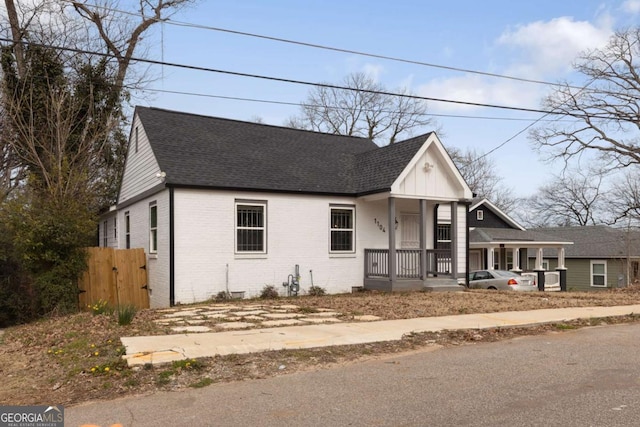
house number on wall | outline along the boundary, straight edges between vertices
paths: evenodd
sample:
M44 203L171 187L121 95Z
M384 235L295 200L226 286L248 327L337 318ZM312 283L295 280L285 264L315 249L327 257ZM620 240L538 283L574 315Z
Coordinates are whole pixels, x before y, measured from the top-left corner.
M382 232L386 232L386 230L383 224L378 221L377 218L374 218L374 222Z

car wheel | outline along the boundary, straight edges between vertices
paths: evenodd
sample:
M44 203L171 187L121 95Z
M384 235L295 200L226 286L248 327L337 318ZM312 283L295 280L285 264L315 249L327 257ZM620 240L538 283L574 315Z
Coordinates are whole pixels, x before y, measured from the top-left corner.
M486 289L493 290L497 290L497 288L492 286L491 286Z

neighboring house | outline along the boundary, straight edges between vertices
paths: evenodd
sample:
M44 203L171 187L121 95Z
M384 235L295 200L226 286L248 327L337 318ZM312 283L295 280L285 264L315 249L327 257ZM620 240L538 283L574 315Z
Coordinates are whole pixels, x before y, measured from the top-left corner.
M571 247L572 241L552 233L545 233L539 230L527 230L488 200L483 198L473 199L469 209L468 222L470 230L469 235L469 270L498 269L519 272L534 271L539 272L538 280L544 284L544 272L552 268L560 271L560 281L566 279L565 247ZM550 266L545 260L544 253L553 253L557 261L554 266ZM528 258L529 251L535 254L532 263Z
M286 294L283 283L298 277L303 291L313 284L333 293L348 292L355 286L383 290L426 289L459 289L456 283L467 279L467 212L471 192L434 132L381 148L368 139L318 133L138 106L134 113L125 167L116 209L102 218L100 244L124 248L143 247L147 255L151 307L158 307L206 300L224 291L244 292L246 296L257 296L266 285L274 285Z
M567 286L569 290L575 290L584 291L623 287L636 281L640 276L639 268L640 264L640 232L636 230L618 229L606 226L578 226L568 227L540 228L540 232L555 236L560 239L573 241L574 244L566 248L565 257L565 265L567 269ZM556 268L558 260L555 253L544 250L544 259L550 269Z

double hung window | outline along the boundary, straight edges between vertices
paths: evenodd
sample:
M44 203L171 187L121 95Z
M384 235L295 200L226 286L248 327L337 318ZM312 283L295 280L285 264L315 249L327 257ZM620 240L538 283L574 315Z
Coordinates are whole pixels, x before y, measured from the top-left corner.
M236 231L236 253L267 253L266 249L267 223L266 219L267 211L267 205L263 202L259 203L251 202L236 202L236 221L235 225Z
M355 207L330 207L330 253L351 253L355 252Z

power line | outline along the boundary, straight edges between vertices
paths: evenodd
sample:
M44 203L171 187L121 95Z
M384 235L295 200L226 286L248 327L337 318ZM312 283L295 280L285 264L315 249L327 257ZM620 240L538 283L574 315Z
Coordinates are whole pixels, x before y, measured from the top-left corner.
M248 73L184 64L135 57L131 57L131 61L156 65L161 65L197 71L203 71L239 77L251 78L293 84L349 91L355 91L372 94L427 101L447 103L470 106L537 113L546 114L577 116L564 112L548 111L537 109L490 104L422 96L384 91L360 89L326 83L317 83L294 79L285 78ZM116 59L114 54L86 50L82 49L51 45L25 41L17 41L22 44L88 55L93 55ZM0 38L0 42L9 42L14 43L13 39L4 38Z
M161 22L177 26L208 30L249 37L312 48L355 55L409 64L479 75L497 78L501 78L528 83L540 84L550 86L557 86L560 84L541 80L531 79L502 74L486 72L458 67L444 65L425 62L354 50L294 40L259 34L204 25L174 20L168 18L160 20ZM85 4L85 6L94 7L94 8L138 17L143 15L138 13L92 4ZM74 0L64 0L70 3L74 3ZM567 86L574 89L579 87Z
M314 108L324 108L336 110L341 110L346 108L337 106L318 105L303 103L262 99L238 97L191 92L152 88L136 88L134 89L149 92L153 92L174 94L201 97L239 101L272 104L279 105L298 106ZM531 118L500 117L464 115L429 113L422 113L421 116L429 116L447 118L477 119L486 120L517 121L532 121L537 119ZM553 121L559 121L564 119L562 119ZM390 111L382 111L385 112L392 112Z

